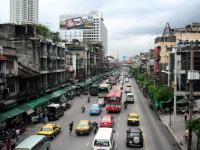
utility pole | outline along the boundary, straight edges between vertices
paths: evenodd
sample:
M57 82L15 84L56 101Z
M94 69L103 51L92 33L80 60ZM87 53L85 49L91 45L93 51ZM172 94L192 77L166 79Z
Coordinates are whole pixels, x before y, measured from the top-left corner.
M192 121L193 111L193 80L189 80L189 121ZM190 71L193 71L194 69L194 56L193 45L190 45ZM193 129L189 128L189 134L188 141L188 145L187 149L190 150L191 150L192 140L192 130ZM192 44L191 42L190 44Z
M175 57L175 61L174 59L175 63L174 72L174 107L173 122L173 128L175 132L176 126L176 108L177 94L177 50L175 50L175 55L174 53ZM177 48L180 49L180 46Z

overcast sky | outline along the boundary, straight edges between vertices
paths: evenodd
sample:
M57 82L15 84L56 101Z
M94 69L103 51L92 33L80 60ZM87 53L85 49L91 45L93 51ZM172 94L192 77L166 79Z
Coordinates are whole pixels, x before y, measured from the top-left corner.
M164 28L166 23L169 21L171 28L182 27L193 22L200 22L200 0L135 0L39 0L39 22L48 26L55 31L59 31L59 17L61 14L86 13L90 11L96 10L103 13L104 18L104 22L108 30L108 54L116 54L116 51L118 51L120 56L132 56L138 54L143 51L146 51L154 47L154 41L155 37L162 34ZM0 23L4 23L9 22L9 0L0 0Z

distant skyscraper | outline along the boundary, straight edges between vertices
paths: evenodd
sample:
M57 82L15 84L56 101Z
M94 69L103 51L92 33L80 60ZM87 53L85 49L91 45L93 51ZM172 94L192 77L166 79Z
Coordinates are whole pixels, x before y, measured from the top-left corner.
M38 0L10 0L10 23L21 24L37 24L38 22Z
M60 20L61 23L65 23L66 21L66 20L70 21L71 28L67 30L67 26L65 29L65 25L62 25L61 32L62 37L67 40L70 41L72 41L72 39L77 39L82 42L87 42L96 43L100 42L102 44L103 48L104 51L107 52L107 29L104 23L103 14L96 11L92 11L87 14L81 14L83 15L78 14L70 15L61 15ZM80 26L82 22L80 21L83 20L84 24L85 25ZM77 19L79 22L80 23L75 25L73 24L77 23ZM74 28L72 28L72 25L74 25Z

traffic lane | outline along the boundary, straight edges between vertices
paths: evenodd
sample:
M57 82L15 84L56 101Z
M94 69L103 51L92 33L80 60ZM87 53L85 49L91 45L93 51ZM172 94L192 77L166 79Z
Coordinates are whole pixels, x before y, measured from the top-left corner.
M55 150L57 149L62 150L66 149L66 148L70 150L79 149L87 150L90 148L91 148L94 135L92 134L84 136L77 136L74 131L79 121L80 120L84 119L93 120L99 120L99 117L101 116L90 116L89 113L90 106L97 101L97 97L91 97L91 103L87 103L87 96L83 95L79 96L81 97L75 97L72 101L73 104L71 108L67 111L66 111L64 116L54 123L60 124L62 128L62 131L55 139L51 141L51 150ZM73 132L71 136L69 134L69 123L72 121L74 121ZM84 104L86 108L86 109L85 113L81 113L81 108L82 104Z
M132 84L134 88L135 102L137 106L139 113L141 117L141 125L144 131L144 133L146 136L146 143L149 143L148 146L149 144L148 148L150 149L157 150L155 149L161 150L159 149L166 150L177 149L179 148L175 145L175 141L167 130L163 125L163 124L158 118L155 113L155 112L150 109L149 108L149 104L148 99L145 98L139 89L135 81L133 80L131 80Z
M130 147L128 147L126 145L126 134L127 134L126 132L128 129L134 127L132 126L127 125L127 118L128 113L134 112L139 113L137 107L137 105L133 104L128 104L127 110L123 108L119 114L112 114L114 115L115 123L116 126L114 127L115 133L115 149L120 150L125 150L134 149ZM144 142L144 146L142 148L138 148L141 150L146 149L147 146ZM141 126L137 126L135 127L140 127L141 129ZM123 99L124 100L125 96ZM136 147L135 149L137 149Z

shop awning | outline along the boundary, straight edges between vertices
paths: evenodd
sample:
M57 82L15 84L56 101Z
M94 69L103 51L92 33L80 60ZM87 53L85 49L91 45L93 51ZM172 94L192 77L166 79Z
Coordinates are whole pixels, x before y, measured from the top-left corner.
M0 123L2 123L6 121L6 118L0 115Z
M46 103L50 100L52 99L52 94L48 94L48 95L35 99L27 103L27 105L28 105L32 108L34 109L35 108L38 106L40 106Z
M25 112L24 110L18 108L15 108L8 110L4 112L0 113L0 119L2 117L6 119L9 119L16 116Z
M66 92L66 88L64 88L53 92L52 95L53 98L56 98L61 96L65 94Z
M24 110L27 114L28 115L32 114L33 112L34 114L34 111L29 105L25 104L18 106L19 109Z
M6 56L0 54L0 61L3 61L7 60Z

